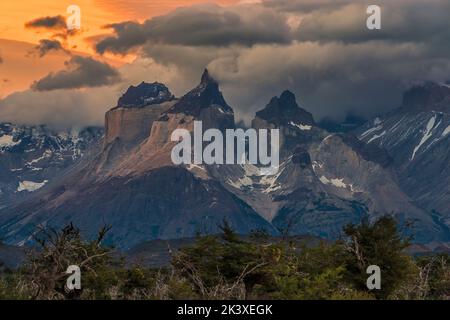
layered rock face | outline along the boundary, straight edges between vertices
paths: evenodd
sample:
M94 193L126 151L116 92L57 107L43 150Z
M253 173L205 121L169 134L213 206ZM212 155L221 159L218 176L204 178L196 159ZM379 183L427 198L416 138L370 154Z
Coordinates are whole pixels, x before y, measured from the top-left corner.
M176 101L174 96L165 85L156 82L152 84L143 82L137 86L131 86L126 93L119 98L117 106L106 113L105 120L105 144L107 145L117 139L127 146L135 146L149 136L153 121L159 118L161 114L169 109Z
M118 105L106 113L105 118L105 130L104 149L102 153L98 155L96 163L92 165L96 174L102 173L105 174L109 172L126 157L132 149L138 146L149 137L154 121L160 118L161 114L170 109L177 101L173 95L166 86L158 83L148 84L143 82L137 87L131 86L123 96L118 101Z
M166 111L161 114L152 124L150 134L146 140L141 144L138 150L117 166L116 170L116 174L121 176L131 174L137 175L159 167L173 165L171 158L171 150L177 144L171 140L171 134L177 129L186 129L192 133L194 128L194 121L202 121L203 132L210 128L215 128L223 131L235 128L234 119L234 112L224 99L217 82L209 74L206 69L201 78L201 83L178 100L174 101L172 106Z
M159 104L136 108L129 107L125 108L115 108L107 112L105 118L105 144L112 143L116 138L128 146L134 146L138 144L148 137L150 133L153 121L157 120L161 114L173 106L175 101L167 101Z

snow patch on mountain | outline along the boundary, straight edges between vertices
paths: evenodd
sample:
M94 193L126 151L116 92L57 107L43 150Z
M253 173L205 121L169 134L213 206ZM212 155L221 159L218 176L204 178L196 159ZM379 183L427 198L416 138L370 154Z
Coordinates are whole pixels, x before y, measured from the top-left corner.
M235 181L233 181L230 179L229 178L228 183L232 186L237 189L241 189L244 187L249 187L253 185L253 183L252 179L246 176L245 176Z
M328 179L327 177L323 176L322 175L319 179L323 184L332 185L333 185L336 187L343 188L347 188L347 186L344 182L344 179L342 178L339 179L337 178Z
M365 138L372 133L383 129L383 127L379 125L375 126L377 127L372 127L364 132L359 136L360 139L364 139Z
M322 175L319 179L323 185L330 185L335 187L337 188L341 188L346 189L352 192L357 192L359 191L355 188L354 188L353 184L347 184L344 182L344 178L327 178L326 176Z
M268 194L278 190L281 189L282 186L279 184L277 184L277 181L283 171L281 170L280 170L277 175L271 176L264 176L261 180L261 184L266 187L265 188L262 192Z
M27 193L22 191L33 191L45 181L52 181L54 177L81 158L86 150L99 141L103 135L103 129L97 127L79 128L74 128L62 130L56 130L49 128L44 125L36 126L19 125L8 123L0 123L0 163L3 170L0 174L0 188L2 192L0 199L0 207L12 204L16 201L20 202Z
M368 144L375 140L380 138L386 134L386 131L384 131L380 134L376 134L367 142Z
M318 161L313 161L312 166L314 172L316 172L316 170L317 168L322 169L324 165L323 163L319 163Z
M291 121L289 124L293 126L298 128L303 131L308 131L312 129L312 126L311 125L297 124Z
M445 137L446 135L450 133L450 125L448 126L447 126L445 130L443 132L441 136L441 137Z
M20 192L24 191L33 192L43 187L48 181L49 180L44 180L44 181L40 183L31 181L23 181L19 182L19 187L18 185L17 191Z
M437 116L434 116L428 121L425 132L421 140L417 146L415 147L410 160L414 160L416 153L424 143L432 137L432 132L435 125L436 117Z
M36 163L37 163L47 158L51 157L52 153L52 151L50 150L45 150L45 152L41 156L26 163L27 166L29 167Z
M4 149L12 147L21 143L21 140L15 141L13 141L14 137L10 135L2 135L4 136L0 136L0 149Z

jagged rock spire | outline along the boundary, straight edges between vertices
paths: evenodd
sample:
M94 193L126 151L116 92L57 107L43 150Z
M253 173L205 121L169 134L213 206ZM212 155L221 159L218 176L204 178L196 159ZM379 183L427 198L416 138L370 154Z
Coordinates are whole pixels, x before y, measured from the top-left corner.
M210 75L210 74L207 68L205 68L203 73L201 77L201 84L216 83L218 82Z
M219 88L218 82L212 77L207 69L205 69L202 75L200 84L185 95L167 113L180 113L180 112L191 115L198 116L202 109L212 107L220 107L225 113L233 113L232 109L225 100Z

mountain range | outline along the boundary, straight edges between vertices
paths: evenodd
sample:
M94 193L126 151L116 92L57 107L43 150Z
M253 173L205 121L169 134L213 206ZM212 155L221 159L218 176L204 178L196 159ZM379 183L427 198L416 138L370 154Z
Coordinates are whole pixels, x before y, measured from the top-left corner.
M418 243L433 244L449 242L450 226L449 196L450 90L446 85L426 83L406 91L402 106L388 114L370 121L350 133L332 133L317 124L311 113L299 106L293 93L286 91L274 97L256 113L251 125L255 129L280 129L280 170L273 176L260 175L256 165L173 165L170 155L175 143L171 141L171 133L179 127L193 132L194 121L202 121L204 130L211 128L222 130L236 128L233 108L226 102L216 80L205 70L198 85L180 98L176 98L165 85L158 83L142 83L136 87L130 87L105 117L104 137L99 139L101 129L86 129L92 136L81 135L90 148L81 150L88 156L79 157L64 170L28 179L38 183L47 182L20 199L11 198L0 211L0 236L9 244L26 244L32 242L32 235L38 225L58 227L73 221L88 236L94 236L103 225L112 225L108 241L125 250L149 240L187 238L199 233L217 233L223 220L227 220L238 233L246 234L253 230L264 230L271 235L290 234L307 234L330 239L339 238L344 225L364 219L374 220L385 214L393 215ZM0 131L0 139L6 146L6 159L14 157L16 144L21 138L17 136L9 138L11 131ZM46 150L46 146L18 164L17 168L24 168L31 158ZM24 176L14 176L8 190L18 187ZM2 159L0 167L8 163ZM414 228L407 228L411 221Z
M17 125L9 123L0 123L0 209L13 203L22 201L27 195L41 188L48 183L52 181L70 167L88 152L88 149L100 141L103 135L103 128L91 127L80 129L75 128L64 130L56 130L43 126L33 126Z

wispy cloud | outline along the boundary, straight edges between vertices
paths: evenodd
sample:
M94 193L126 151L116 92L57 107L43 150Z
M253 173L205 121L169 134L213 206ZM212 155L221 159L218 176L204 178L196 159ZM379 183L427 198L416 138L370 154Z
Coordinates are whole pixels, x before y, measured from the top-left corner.
M45 56L48 53L52 51L66 51L60 41L56 40L46 39L42 39L39 41L39 45L38 45L34 48L38 53L41 58Z
M30 21L25 24L25 27L31 29L36 29L40 28L54 30L58 30L65 29L66 27L66 22L64 17L60 15L56 16L49 16L37 18Z

